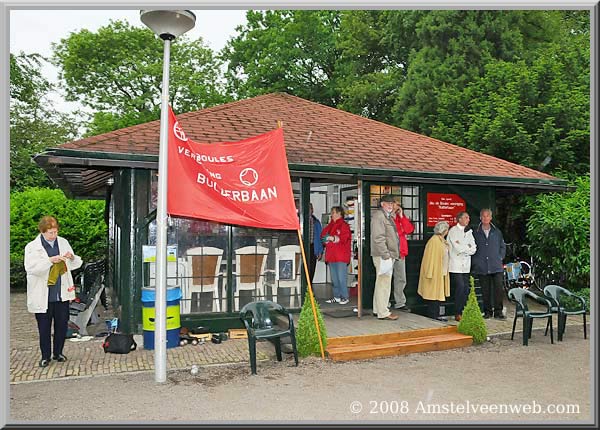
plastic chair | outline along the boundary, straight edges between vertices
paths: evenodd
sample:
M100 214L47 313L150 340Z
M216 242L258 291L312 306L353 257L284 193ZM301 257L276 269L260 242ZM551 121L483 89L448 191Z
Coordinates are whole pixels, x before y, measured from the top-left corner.
M296 343L295 330L292 316L287 310L280 305L271 301L257 301L246 304L240 312L240 317L247 331L250 356L250 361L252 374L257 374L256 363L256 342L259 340L268 340L274 344L278 361L282 361L281 341L281 337L290 336L296 366L298 366L298 355ZM281 319L276 317L282 315L287 321L287 328L276 325Z
M295 307L295 300L298 296L298 306L300 303L301 278L300 274L301 264L301 251L299 245L287 245L276 248L276 258L275 283L272 287L274 299L276 300L278 288L290 288L290 308Z
M549 299L552 304L552 312L557 313L558 319L558 341L562 341L566 326L566 319L568 315L583 315L583 321L584 339L587 339L586 317L587 309L585 299L571 292L565 288L555 285L547 285L544 289L544 295ZM560 302L560 296L563 295L569 297L574 297L581 303L581 309L567 310ZM547 332L548 327L546 329Z
M267 257L270 249L260 246L247 246L235 250L236 269L233 273L237 276L236 291L234 297L234 310L240 310L239 301L240 291L245 290L250 290L254 292L253 296L255 300L264 299L264 282Z
M190 313L192 296L194 292L201 293L207 292L212 293L212 312L221 312L221 293L219 290L219 277L223 274L220 272L223 253L223 249L212 247L196 247L188 249L186 253L188 261L188 287L185 293L185 309L184 313Z
M523 345L527 346L532 332L533 319L540 318L544 318L548 319L548 323L550 330L551 343L554 343L553 333L551 303L548 299L541 297L530 291L520 288L514 288L508 291L508 298L516 304L515 314L511 336L511 340L513 340L517 319L519 317L523 318ZM534 300L534 301L547 307L546 311L540 312L529 311L527 303L527 298Z

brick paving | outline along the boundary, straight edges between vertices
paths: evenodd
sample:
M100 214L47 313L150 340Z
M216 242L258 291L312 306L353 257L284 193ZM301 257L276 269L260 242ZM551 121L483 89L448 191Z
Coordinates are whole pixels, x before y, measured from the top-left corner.
M51 362L49 366L43 369L38 367L40 356L36 321L34 315L27 312L25 293L11 293L10 314L10 384L47 380L55 380L67 378L90 377L129 372L154 371L154 351L142 349L142 336L136 336L138 349L128 354L104 354L102 347L103 337L97 338L82 342L66 341L64 353L69 359L63 363ZM207 343L195 346L191 345L167 349L167 370L187 369L192 365L211 365L249 362L247 339L230 339L220 344ZM325 316L325 324L333 328L337 323L356 327L356 334L376 330L380 332L403 331L412 327L402 328L403 316L400 312L399 320L387 322L379 321L375 318L329 318ZM514 314L514 305L507 302L507 320L485 319L489 336L497 336L511 333ZM269 342L258 342L257 347L257 360L275 359L274 348ZM90 335L105 329L104 320L112 317L111 311L106 312L99 306L100 324L87 327ZM582 316L568 316L567 326L582 324ZM516 326L515 346L521 346L521 319ZM546 322L535 321L533 330L543 330ZM411 314L411 319L420 318L431 321L427 318ZM556 337L557 319L555 315L553 322ZM447 324L457 324L452 319ZM336 336L334 329L330 335Z
M10 383L21 383L35 381L82 377L89 377L127 372L154 371L154 350L145 350L142 346L142 336L135 336L138 348L128 354L105 354L102 348L103 337L95 338L88 341L75 342L69 339L65 342L64 353L69 359L63 363L51 361L49 367L39 368L40 354L36 321L34 315L26 311L26 293L11 293L10 304ZM167 370L187 369L192 365L209 365L235 363L249 363L247 339L230 339L219 344L209 342L195 346L191 345L167 349ZM257 360L275 359L274 347L269 342L258 342L257 347ZM101 316L99 325L87 327L91 335L105 328L104 318L108 319L113 315L109 312L105 312L101 306L98 309Z

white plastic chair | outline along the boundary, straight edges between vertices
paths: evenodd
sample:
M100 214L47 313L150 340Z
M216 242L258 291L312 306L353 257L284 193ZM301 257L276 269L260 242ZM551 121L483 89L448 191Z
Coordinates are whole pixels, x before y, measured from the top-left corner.
M224 250L213 247L195 247L187 250L188 279L188 283L185 294L185 299L184 313L190 313L192 296L194 292L201 293L211 292L213 297L212 300L212 312L221 312L221 299L222 295L218 288L219 281L220 271Z
M276 301L277 293L278 288L290 288L290 303L289 307L295 307L295 298L298 297L298 305L300 302L301 278L300 274L301 266L301 251L299 245L286 245L276 249L275 284L273 287L273 300Z
M245 290L254 290L253 301L260 300L264 300L264 281L266 261L270 249L260 246L247 246L235 250L236 266L236 270L233 274L237 275L236 291L234 297L235 311L239 311L239 299L240 291Z

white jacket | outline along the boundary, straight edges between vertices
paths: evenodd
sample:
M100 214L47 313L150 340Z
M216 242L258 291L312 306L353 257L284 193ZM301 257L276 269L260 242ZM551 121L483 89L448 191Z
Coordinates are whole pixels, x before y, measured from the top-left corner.
M477 247L473 235L473 231L471 230L465 233L463 228L457 224L450 229L447 236L447 241L450 246L449 249L449 272L454 273L470 273L471 261L471 255L475 254Z
M49 259L47 252L43 246L41 240L41 233L33 240L25 246L24 264L27 277L27 305L29 313L46 313L48 306L48 281L49 273L53 263ZM61 297L63 302L75 299L75 293L74 289L68 290L75 285L71 274L71 270L75 270L82 265L82 261L79 256L75 255L73 260L67 259L66 263L69 270L61 276ZM70 245L67 240L61 237L57 237L59 247L60 255L63 255L68 252L74 253Z

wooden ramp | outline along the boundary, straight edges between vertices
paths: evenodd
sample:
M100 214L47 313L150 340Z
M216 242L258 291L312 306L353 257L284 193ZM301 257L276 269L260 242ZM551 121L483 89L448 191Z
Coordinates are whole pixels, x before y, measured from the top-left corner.
M469 346L472 344L472 337L457 332L456 326L446 326L442 327L429 328L397 332L328 338L326 351L330 359L334 361L341 361L367 359L386 356L401 355L419 352L436 351Z

